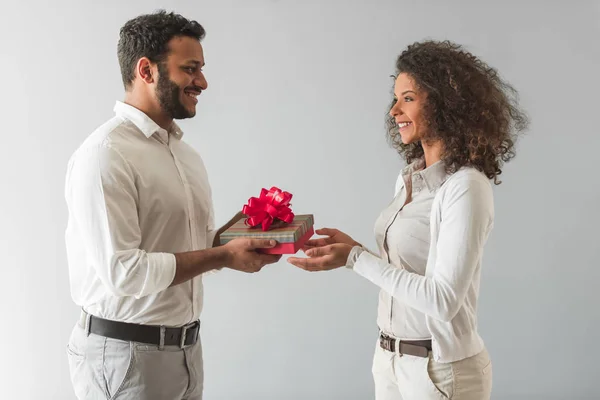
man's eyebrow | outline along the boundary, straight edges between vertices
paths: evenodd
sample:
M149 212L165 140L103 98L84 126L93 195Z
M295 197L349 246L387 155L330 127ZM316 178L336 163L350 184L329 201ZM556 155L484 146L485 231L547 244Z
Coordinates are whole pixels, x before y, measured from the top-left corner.
M190 64L190 63L195 65L196 66L200 66L202 67L206 65L204 64L206 63L195 60L188 60L183 64Z

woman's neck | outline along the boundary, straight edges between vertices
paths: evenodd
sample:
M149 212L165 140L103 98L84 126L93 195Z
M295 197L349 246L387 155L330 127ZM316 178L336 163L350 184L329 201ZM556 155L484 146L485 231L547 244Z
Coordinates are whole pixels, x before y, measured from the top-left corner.
M441 160L442 150L442 145L441 141L437 141L430 143L423 142L421 143L423 150L424 154L425 168L430 166Z

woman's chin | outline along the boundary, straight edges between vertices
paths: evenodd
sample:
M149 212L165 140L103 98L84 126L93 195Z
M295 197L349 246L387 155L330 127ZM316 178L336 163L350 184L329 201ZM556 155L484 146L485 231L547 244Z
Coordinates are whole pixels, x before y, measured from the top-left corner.
M404 145L408 145L414 142L413 138L411 137L405 136L401 136L401 140Z
M404 145L408 145L414 143L416 143L420 141L420 135L418 135L413 132L403 132L405 133L400 133L401 140Z

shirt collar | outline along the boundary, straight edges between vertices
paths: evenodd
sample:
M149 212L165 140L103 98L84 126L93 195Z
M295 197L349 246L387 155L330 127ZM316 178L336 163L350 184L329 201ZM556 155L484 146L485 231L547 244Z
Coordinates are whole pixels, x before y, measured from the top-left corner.
M157 124L142 111L132 106L117 100L113 111L119 116L127 119L131 121L146 137L150 138L153 134L157 133L163 140L168 141L169 133L178 139L182 139L183 133L180 127L173 121L171 131L168 132Z
M423 179L429 191L433 192L439 188L444 183L448 177L448 173L446 171L445 163L441 160L440 160L426 168L424 159L419 159L402 169L402 176L409 176L415 174L419 174Z

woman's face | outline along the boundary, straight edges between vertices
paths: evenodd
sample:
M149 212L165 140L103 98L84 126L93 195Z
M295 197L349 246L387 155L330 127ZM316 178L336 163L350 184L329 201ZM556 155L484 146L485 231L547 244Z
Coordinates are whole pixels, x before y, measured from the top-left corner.
M423 108L426 98L426 93L418 89L412 78L407 73L402 73L396 78L394 90L394 104L389 113L396 121L403 144L408 144L420 141L425 133L426 125L423 119Z

